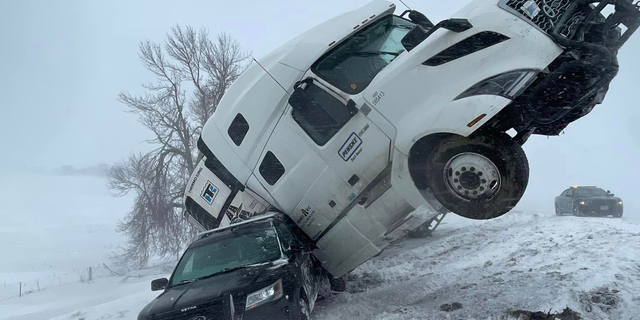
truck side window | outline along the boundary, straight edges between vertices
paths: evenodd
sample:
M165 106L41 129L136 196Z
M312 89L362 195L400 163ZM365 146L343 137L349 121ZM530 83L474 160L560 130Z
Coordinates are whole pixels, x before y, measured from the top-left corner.
M370 24L344 41L322 57L312 66L312 71L320 77L344 92L350 94L356 94L365 89L377 74L405 50L400 40L416 25L414 23L392 15L388 15Z
M270 151L268 151L265 156L259 168L260 173L267 183L273 186L282 176L285 172L285 168L275 155Z
M245 118L239 112L232 122L228 129L228 134L232 141L238 146L240 146L247 133L249 129L249 125Z
M566 195L566 196L571 197L573 196L573 190L568 190L567 194Z
M326 144L357 112L355 107L347 105L316 85L308 83L305 91L312 100L302 105L297 105L293 108L292 117L315 143L321 146Z

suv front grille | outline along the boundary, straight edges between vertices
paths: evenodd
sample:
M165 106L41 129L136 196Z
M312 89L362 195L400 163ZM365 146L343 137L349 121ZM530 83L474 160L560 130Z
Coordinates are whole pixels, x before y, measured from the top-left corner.
M570 5L573 2L569 0L507 0L506 5L520 14L523 18L528 20L544 31L550 34L558 22L560 21ZM581 10L576 10L571 17L567 19L565 25L560 28L559 34L566 38L571 39L575 33L578 27L580 22L586 18L586 14ZM529 1L533 1L540 7L540 12L532 19L525 13L523 6Z
M207 320L212 319L224 319L225 316L224 311L224 307L222 299L218 299L211 301L198 305L197 304L197 308L183 312L180 310L176 310L156 315L151 318L154 320L187 320L192 319L195 317L204 316Z

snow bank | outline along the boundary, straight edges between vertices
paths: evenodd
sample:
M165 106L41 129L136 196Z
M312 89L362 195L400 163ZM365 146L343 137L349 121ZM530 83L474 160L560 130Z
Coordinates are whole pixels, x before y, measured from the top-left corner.
M611 319L637 317L640 311L640 221L625 219L561 217L513 212L500 218L488 221L472 221L449 215L432 238L407 240L387 250L380 256L364 264L353 272L348 283L348 292L319 303L315 312L315 319L483 319L504 317L508 310L561 311L567 306L579 312L587 319ZM442 305L461 303L462 308L451 311L440 310Z

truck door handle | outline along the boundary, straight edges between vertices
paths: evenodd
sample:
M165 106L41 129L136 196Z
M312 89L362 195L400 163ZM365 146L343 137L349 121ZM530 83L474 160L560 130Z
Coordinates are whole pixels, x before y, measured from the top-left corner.
M348 181L348 183L352 186L353 186L361 179L355 174L353 174Z

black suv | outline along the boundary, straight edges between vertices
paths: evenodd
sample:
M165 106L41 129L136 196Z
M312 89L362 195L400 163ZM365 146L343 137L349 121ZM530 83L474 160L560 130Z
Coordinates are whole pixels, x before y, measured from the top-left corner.
M206 232L187 248L169 279L156 279L151 284L151 290L165 290L145 307L138 316L138 320L175 319L196 320L217 319L242 320L261 319L307 319L320 292L330 292L328 275L311 253L310 239L285 214L276 213L265 215L227 227Z
M555 197L555 205L556 215L572 214L578 216L605 216L622 217L623 213L623 204L622 200L611 193L600 188L592 186L575 186L567 189L559 196Z

